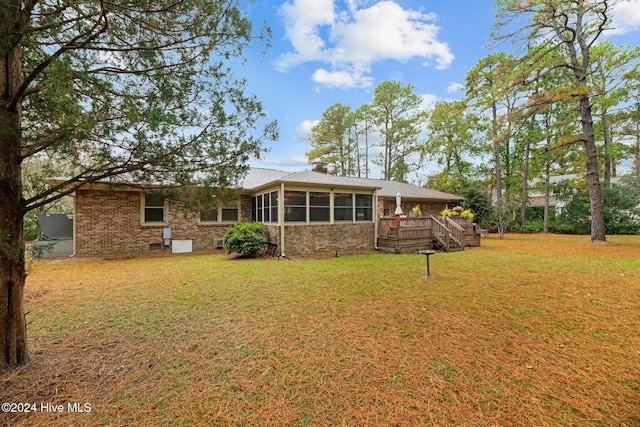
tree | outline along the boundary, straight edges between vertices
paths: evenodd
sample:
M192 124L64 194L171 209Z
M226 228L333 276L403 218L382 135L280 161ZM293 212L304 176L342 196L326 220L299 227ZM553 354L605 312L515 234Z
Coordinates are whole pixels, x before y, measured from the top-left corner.
M617 0L594 0L590 1L578 0L497 0L497 39L516 38L524 35L525 41L531 47L523 59L533 63L550 52L560 52L559 60L556 66L569 69L573 74L572 90L574 96L578 99L582 131L582 140L585 149L586 161L585 167L587 176L590 199L591 217L591 240L606 241L602 196L598 168L598 163L591 98L593 96L588 85L588 80L592 64L591 49L611 24L611 9ZM521 17L527 19L526 23L511 33L511 25L515 22L520 22Z
M477 119L467 112L465 101L441 101L436 103L430 114L427 126L427 141L423 146L422 157L430 157L435 159L443 168L445 174L459 180L470 177L472 170L471 156L477 155L480 151L475 137L478 126Z
M382 167L383 179L392 180L395 171L396 178L404 178L409 168L406 162L406 157L418 151L419 138L426 119L426 112L421 109L422 98L413 93L413 87L410 83L405 86L396 81L386 81L379 84L374 90L374 98L368 110L369 115L375 128L380 134L382 151L373 162Z
M364 174L365 179L369 177L369 151L370 145L369 138L371 129L370 106L369 104L364 104L356 109L354 113L354 131L356 143L356 147L358 148L358 161L357 176L360 177ZM361 152L360 147L360 136L364 136L364 152Z
M603 198L605 222L606 229L608 234L637 234L640 230L640 209L637 204L638 199L633 188L627 185L620 185L606 182L603 186ZM561 216L566 232L578 234L588 234L590 230L589 196L584 184L581 180L560 183L556 192L559 200L565 201L565 208Z
M518 62L516 58L503 52L499 52L482 58L466 75L465 95L468 105L480 115L490 109L490 123L487 127L489 131L490 148L493 158L494 178L495 176L497 206L501 206L505 190L505 177L511 173L512 158L509 146L513 134L512 117L512 112L515 107L517 91L513 91L511 74Z
M624 75L625 87L626 91L625 98L625 108L617 113L616 124L616 133L623 142L622 151L632 160L633 166L633 174L637 179L640 178L640 71L637 67Z
M528 117L527 124L518 137L525 146L525 161L523 170L521 210L521 216L520 227L524 226L526 220L529 176L542 176L544 180L543 189L545 197L543 220L543 232L549 232L549 208L551 184L551 172L564 169L567 160L569 149L575 147L575 135L576 113L577 107L571 98L566 96L564 88L570 79L566 69L554 69L554 54L550 53L544 59L534 64L522 66L525 76L521 81L523 85L530 93L526 102L521 107L524 116Z
M489 200L485 194L477 186L467 186L466 190L461 194L464 198L461 204L463 208L471 210L474 215L474 222L480 224L484 224L484 221L490 212L491 208Z
M0 0L0 207L0 369L28 361L27 340L23 295L26 274L23 234L23 216L28 212L65 196L87 184L109 179L134 185L152 181L179 186L206 185L220 188L231 186L246 169L248 160L261 154L263 141L277 137L276 123L267 123L259 130L264 116L261 104L254 96L245 94L245 81L234 78L232 66L242 63L243 53L253 39L268 39L268 28L256 30L240 8L240 0L213 1L209 0L121 0L108 2L93 0L60 1ZM63 161L74 173L63 183L27 196L23 191L22 165L30 158L43 157L53 164Z
M627 46L615 46L612 42L608 41L594 46L592 50L592 65L591 82L595 91L594 104L594 114L600 118L595 124L596 138L602 140L602 156L604 160L604 183L611 183L611 178L616 176L616 166L619 161L623 151L618 143L614 141L616 122L622 117L613 110L617 107L619 110L624 105L629 92L629 81L638 71L638 60L640 56L640 47L631 48Z
M310 135L311 150L306 154L310 163L317 160L333 165L330 173L342 176L352 176L357 159L357 151L353 149L352 139L350 134L354 124L354 117L350 107L337 102L323 112L320 122L313 127L311 137Z

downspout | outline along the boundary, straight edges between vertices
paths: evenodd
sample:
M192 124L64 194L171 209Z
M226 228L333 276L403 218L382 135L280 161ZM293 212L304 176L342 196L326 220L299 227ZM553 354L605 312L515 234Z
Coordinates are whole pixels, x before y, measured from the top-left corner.
M285 246L284 211L284 183L280 183L280 195L278 198L278 220L280 232L280 254L284 256L285 254Z
M379 250L378 246L377 245L378 234L379 224L379 216L378 211L379 213L378 204L378 191L376 188L374 191L374 204L375 208L374 215L374 248L375 250Z
M76 234L77 236L76 227L77 227L76 214L77 209L76 208L77 201L76 192L75 192L71 194L71 195L73 199L73 206L72 219L73 223L72 232L72 254L68 257L75 257L76 253Z

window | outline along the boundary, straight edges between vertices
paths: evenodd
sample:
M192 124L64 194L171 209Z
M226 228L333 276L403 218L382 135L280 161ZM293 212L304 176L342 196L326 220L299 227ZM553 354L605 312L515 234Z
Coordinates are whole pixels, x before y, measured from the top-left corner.
M306 191L285 191L284 204L285 209L284 216L285 221L290 222L306 222Z
M373 218L373 201L372 195L366 194L355 194L356 204L356 221L371 221Z
M237 201L234 203L229 203L228 206L223 206L220 208L221 214L220 212L221 222L238 222L239 218L239 212L238 203Z
M200 212L200 222L238 222L239 218L238 216L239 212L238 205L238 201L229 203L228 206L217 207L219 208L214 207Z
M309 218L310 222L330 222L330 193L326 192L309 192Z
M252 198L252 219L257 222L272 223L278 223L278 191L274 191L269 193L261 194Z
M213 208L212 208L200 212L200 221L203 222L217 222L218 214L217 209Z
M155 194L144 194L144 223L164 222L166 221L165 210L165 200L163 196Z
M257 215L256 220L258 222L263 222L263 199L262 195L260 195L256 197L257 203L256 207L257 211Z
M278 191L274 191L270 193L271 203L271 222L273 223L277 223L278 221Z
M341 221L353 221L353 194L349 193L334 193L334 221L338 222Z
M263 208L263 222L267 223L271 222L270 215L271 210L270 209L270 197L268 193L260 196L263 200L262 204Z

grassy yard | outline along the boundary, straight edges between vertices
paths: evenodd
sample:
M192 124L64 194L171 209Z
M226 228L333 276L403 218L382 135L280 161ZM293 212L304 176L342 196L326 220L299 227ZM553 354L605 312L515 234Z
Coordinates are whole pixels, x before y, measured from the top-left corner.
M298 259L291 261L230 259L222 255L199 255L120 260L45 260L34 263L26 288L32 364L1 377L0 402L36 403L37 413L0 414L0 422L7 425L97 425L178 426L194 425L317 426L640 426L640 236L611 236L608 243L590 243L588 236L509 235L502 241L493 236L483 240L483 247L430 257L433 280L424 280L425 256L379 254L323 259ZM73 404L91 412L69 412ZM63 412L50 411L63 404Z

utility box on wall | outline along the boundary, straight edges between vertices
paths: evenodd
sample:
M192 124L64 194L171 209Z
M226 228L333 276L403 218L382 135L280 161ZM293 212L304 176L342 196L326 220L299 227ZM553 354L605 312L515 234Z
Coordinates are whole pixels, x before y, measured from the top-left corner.
M173 240L172 243L171 247L172 249L172 253L191 253L192 251L192 240Z
M164 247L168 247L170 245L171 241L171 228L163 228L163 232L162 230L163 236L163 245Z

